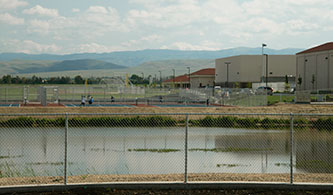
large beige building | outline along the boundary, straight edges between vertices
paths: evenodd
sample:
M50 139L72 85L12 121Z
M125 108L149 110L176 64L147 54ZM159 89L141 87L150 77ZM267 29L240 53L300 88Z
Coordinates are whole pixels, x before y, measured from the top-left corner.
M267 82L281 82L285 81L285 76L287 75L295 80L296 70L296 55L240 55L238 56L228 57L224 58L216 59L216 72L215 83L216 85L234 87L238 83L240 87L249 87L249 84L256 82L266 81L266 76L268 77Z
M297 88L300 90L313 90L326 89L333 88L333 42L329 42L306 50L301 52L297 53L297 64L296 69L297 67L296 76Z

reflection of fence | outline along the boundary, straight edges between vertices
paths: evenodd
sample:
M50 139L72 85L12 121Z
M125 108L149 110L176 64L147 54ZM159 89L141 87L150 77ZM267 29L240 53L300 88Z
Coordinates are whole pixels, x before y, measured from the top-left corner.
M255 181L333 183L333 122L332 115L290 114L197 114L190 114L1 114L0 123L0 185L11 185L43 183L71 183L129 181Z

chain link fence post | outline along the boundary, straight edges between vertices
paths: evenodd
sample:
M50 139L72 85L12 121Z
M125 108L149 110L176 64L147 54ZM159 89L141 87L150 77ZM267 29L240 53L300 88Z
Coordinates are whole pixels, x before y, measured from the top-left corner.
M65 140L64 155L64 185L67 185L67 163L68 165L67 160L67 156L68 152L67 148L68 140L68 113L66 113L65 116Z
M188 158L188 127L189 123L188 114L186 114L186 118L185 123L186 123L185 130L185 161L184 165L185 163L184 179L184 183L186 184L188 179L187 170L188 166L187 168L188 164L187 162Z
M294 145L293 140L293 125L294 127L293 121L294 123L293 119L294 121L293 115L294 114L290 113L290 184L293 184L293 143Z

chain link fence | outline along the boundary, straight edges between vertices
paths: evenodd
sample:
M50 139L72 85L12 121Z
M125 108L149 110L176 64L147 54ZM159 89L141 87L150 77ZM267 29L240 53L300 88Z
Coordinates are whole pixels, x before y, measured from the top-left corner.
M43 85L45 86L38 85L28 86L12 85L14 86L4 85L0 86L0 105L5 104L18 104L41 103L44 105L51 104L64 104L74 106L79 106L83 96L88 101L90 97L93 97L95 104L109 106L114 103L121 104L129 104L136 105L140 104L153 105L165 105L163 104L202 106L208 105L219 106L229 105L230 106L262 106L267 105L267 95L255 93L252 89L216 89L212 88L182 89L154 88L150 88L131 86L127 88L123 86L120 87L101 84L102 85L90 85L86 86L82 85Z
M202 181L247 182L251 181L262 182L277 182L292 183L296 182L323 183L333 183L333 115L291 114L151 114L114 114L1 114L0 123L0 185L45 184L89 183L94 182L149 182L160 181L187 182Z

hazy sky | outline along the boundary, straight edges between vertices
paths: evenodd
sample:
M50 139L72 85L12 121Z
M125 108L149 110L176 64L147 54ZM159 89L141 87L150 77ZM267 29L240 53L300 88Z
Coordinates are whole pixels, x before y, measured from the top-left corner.
M269 48L277 49L288 48L306 48L332 41L333 35L333 0L328 0L0 0L0 52L51 53L60 54L90 52L100 53L105 52L129 50L154 49L207 50L215 50L238 47L260 47L262 43L266 43Z

